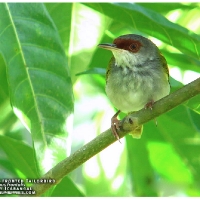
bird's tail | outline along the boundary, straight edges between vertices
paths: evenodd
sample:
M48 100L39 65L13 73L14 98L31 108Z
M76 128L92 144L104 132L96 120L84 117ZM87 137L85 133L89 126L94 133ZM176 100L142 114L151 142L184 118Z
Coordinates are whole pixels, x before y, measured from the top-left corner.
M128 134L132 135L132 137L136 139L140 139L143 131L143 125L141 125L139 126Z

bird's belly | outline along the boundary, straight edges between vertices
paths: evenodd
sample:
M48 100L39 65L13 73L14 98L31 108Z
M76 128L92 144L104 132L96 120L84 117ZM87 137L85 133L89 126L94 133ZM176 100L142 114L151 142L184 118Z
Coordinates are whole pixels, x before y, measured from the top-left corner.
M170 87L167 79L163 81L160 80L160 78L149 76L134 76L134 77L130 75L126 77L124 76L119 76L116 74L112 74L116 76L112 77L108 77L110 78L107 80L106 88L106 92L108 97L115 107L123 112L128 113L128 112L137 111L143 108L148 102L153 101L151 100L156 101L169 94Z
M132 111L136 111L142 109L148 101L148 96L143 93L142 91L138 90L134 90L128 91L124 90L121 88L115 93L111 91L110 93L110 89L112 88L106 87L106 90L108 97L115 107L123 112L127 113Z

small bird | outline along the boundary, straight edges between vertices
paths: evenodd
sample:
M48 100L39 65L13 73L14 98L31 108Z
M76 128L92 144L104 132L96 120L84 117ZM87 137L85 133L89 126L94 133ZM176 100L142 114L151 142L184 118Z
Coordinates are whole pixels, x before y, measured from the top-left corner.
M166 60L159 50L157 46L153 42L146 38L142 36L134 34L129 34L127 35L123 35L115 39L112 44L109 43L99 44L98 47L112 51L113 55L109 63L107 68L106 79L106 93L108 97L113 104L119 111L111 118L111 130L115 137L119 140L119 136L117 132L119 129L119 121L117 117L120 112L128 113L137 111L143 108L148 108L152 109L154 102L168 95L170 91L169 72ZM130 133L135 138L140 138L141 136L143 127L142 128L142 124Z

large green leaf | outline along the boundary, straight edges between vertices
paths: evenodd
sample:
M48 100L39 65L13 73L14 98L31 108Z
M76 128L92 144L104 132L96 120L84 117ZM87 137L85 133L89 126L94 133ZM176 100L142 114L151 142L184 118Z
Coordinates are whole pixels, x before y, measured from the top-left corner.
M174 150L172 146L168 143L156 142L149 142L148 147L150 158L152 165L157 172L158 173L164 178L169 181L171 181L177 183L188 185L192 183L192 177L191 173L184 163L182 159L180 157Z
M66 153L68 148L67 138L69 135L69 131L72 125L70 116L73 110L73 100L71 80L69 75L66 57L57 30L43 4L32 4L20 3L16 4L0 4L1 31L0 36L1 41L0 46L0 50L7 67L7 76L9 84L11 102L16 115L20 118L25 125L31 132L38 162L40 163L40 170L45 171L52 167L57 162L66 157Z
M174 182L181 181L179 182L190 184L194 180L196 185L199 183L200 177L199 173L200 169L200 163L199 159L195 159L200 155L199 141L200 135L198 130L192 124L192 120L199 115L194 112L192 113L197 115L192 118L188 114L188 109L181 105L169 112L161 116L157 119L158 123L158 127L151 125L150 127L150 123L144 124L144 132L147 136L149 141L149 149L151 156L151 161L153 166L169 180L173 180ZM162 156L158 157L158 150L160 147L160 152L163 156L163 161L161 160ZM171 167L173 164L173 170Z
M200 114L200 95L198 95L196 96L184 103L184 105L185 105L191 109L199 114Z
M15 172L16 173L17 173L19 178L23 178L22 179L27 177L30 178L39 178L37 170L36 163L34 157L34 152L32 148L24 144L23 142L15 140L5 136L0 136L0 149L2 149L6 154L8 158L8 160L3 166L6 166L7 162L9 161L12 165L13 166L7 165L8 169L10 170L14 168ZM4 164L4 162L1 162L1 164Z
M9 95L8 92L8 85L6 77L6 70L5 63L2 56L0 54L0 78L1 82L0 87L0 106L3 102L4 104L5 99L6 101Z
M194 126L198 133L199 132L200 134L200 122L199 124L200 118L200 113L199 115L200 112L196 112L198 111L196 109L190 110L192 109L187 109L189 117L191 121L193 126ZM199 100L198 102L200 102L200 94L199 97L198 101ZM199 108L198 110L200 110Z
M198 59L194 59L193 57L186 55L188 54L173 53L167 50L162 50L162 52L166 59L168 63L169 64L174 66L178 66L181 70L192 70L198 72L200 72L200 60Z
M0 158L0 170L1 168L0 172L1 178L9 178L18 177L17 171L16 171L11 162L9 162L7 158ZM0 152L1 154L2 156L2 152Z
M72 181L69 177L67 177L67 176L63 178L61 182L57 185L56 186L54 189L54 190L51 195L53 197L83 197L84 195L82 193Z
M199 5L197 3L183 4L174 2L172 3L168 2L167 4L165 3L157 3L159 2L151 3L147 3L141 2L143 3L137 3L137 4L142 6L143 7L153 10L159 13L165 13L170 11L179 9L180 10L181 8L182 12L184 10L189 11L187 10L193 9Z
M73 9L72 9L73 4L71 3L45 3L45 5L50 15L56 26L61 39L64 46L66 52L68 52L69 48L70 38L71 29L72 13Z
M139 140L133 139L130 135L126 137L128 152L128 159L129 167L130 167L129 171L132 181L132 185L134 192L137 196L158 196L155 186L155 177L153 169L150 162L148 150L147 152L147 144L146 137L144 136Z
M110 17L115 20L123 23L134 28L136 30L138 30L159 39L164 42L180 50L181 51L198 59L200 58L200 37L183 27L173 23L168 20L160 14L156 12L136 4L130 3L98 3L94 4L90 3L86 3L84 4Z
M45 4L49 11L59 30L63 43L66 43L66 37L64 37L64 33L66 34L67 29L63 27L58 23L61 21L65 22L65 24L70 24L69 20L71 17L70 37L69 50L66 49L69 55L69 60L71 76L73 83L75 82L77 78L75 74L84 70L87 68L92 58L93 51L92 50L97 43L100 38L100 36L104 34L104 30L106 29L109 24L108 16L101 15L97 12L89 7L79 3L74 3L72 4L66 3L61 6L55 5L52 10L50 5ZM65 15L61 17L60 14L55 13L60 13L61 9ZM100 23L103 29L99 29ZM69 46L65 44L66 48ZM60 17L60 20L58 18L59 15Z

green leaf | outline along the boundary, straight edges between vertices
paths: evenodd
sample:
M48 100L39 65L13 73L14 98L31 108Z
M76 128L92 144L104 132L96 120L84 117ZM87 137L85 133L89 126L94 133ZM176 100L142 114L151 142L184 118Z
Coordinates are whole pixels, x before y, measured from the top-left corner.
M199 114L200 114L200 95L198 95L192 98L183 104L186 106Z
M70 38L71 24L72 20L73 4L71 3L45 3L45 5L50 15L56 26L61 39L64 47L66 52L68 52L69 48Z
M23 142L15 140L5 136L0 136L0 149L2 149L6 154L8 158L8 160L5 164L7 164L8 161L13 165L11 167L9 164L8 169L10 169L10 170L14 168L16 174L17 172L18 176L18 177L23 179L26 178L38 178L39 176L37 170L35 158L33 149L23 143Z
M69 135L69 131L72 127L70 116L73 110L73 101L72 86L67 64L67 60L57 30L43 4L11 3L13 4L0 4L1 29L0 40L1 38L0 49L7 67L7 76L8 80L12 105L16 114L31 133L34 143L37 159L40 164L41 173L45 172L62 159L66 157L66 152L70 147L67 141Z
M192 70L198 72L200 72L200 63L199 59L194 59L194 58L189 56L186 54L175 53L171 53L171 52L166 50L162 50L162 52L166 59L169 65L170 64L176 66L177 66L182 70Z
M103 68L92 68L87 70L76 74L76 76L87 74L96 74L105 75L106 74L106 70Z
M152 165L163 175L169 180L176 182L181 182L190 185L194 180L198 185L200 178L199 172L200 170L200 163L198 159L195 159L200 155L199 143L200 135L197 129L194 128L191 121L190 115L188 115L188 110L182 104L180 106L161 116L157 119L158 123L158 126L153 125L153 121L151 127L148 125L151 123L147 123L147 125L144 125L144 129L150 143L148 148L153 151L150 152ZM164 156L162 163L161 161L161 157L158 157L158 150L160 146L160 154ZM163 164L164 160L167 160L164 166ZM155 161L156 158L159 161ZM173 165L173 171L171 166Z
M14 167L12 166L11 162L9 162L7 158L1 158L0 161L0 168L1 178L9 178L18 177L18 176L17 172L16 172ZM0 148L1 150L1 146ZM1 153L2 155L2 152Z
M79 190L75 184L74 184L70 178L66 176L67 177L63 178L61 182L57 185L56 186L52 194L50 195L53 197L83 197L84 195Z
M149 155L147 149L147 142L144 135L143 135L141 139L137 140L138 139L134 139L130 136L126 137L128 152L128 161L130 168L130 173L132 181L132 186L137 197L138 196L156 196L158 195L155 189L155 178L152 166L150 162Z
M168 20L160 14L156 12L136 4L132 3L98 3L94 4L90 3L84 3L88 6L112 18L112 19L125 24L130 27L134 27L135 30L140 31L159 39L164 42L176 48L185 53L198 59L200 58L200 37L183 27L173 23Z
M199 124L200 120L200 108L198 109L199 111L198 113L196 109L193 110L189 109L188 110L188 114L190 118L191 121L198 132L200 133L200 122ZM198 101L199 103L200 105L200 101ZM199 97L200 99L200 94Z
M0 109L1 113L0 118L0 124L1 130L3 134L7 134L12 127L13 123L15 123L17 119L12 110L10 104L9 99L6 100L8 101L3 101L5 102L1 104Z
M149 142L148 147L149 152L152 165L159 174L166 179L173 182L183 184L191 184L192 182L192 177L191 173L182 160L169 143L155 142Z
M199 5L195 3L192 4L191 2L189 5L185 5L180 3L175 3L177 2L170 3L168 2L167 4L163 3L159 3L158 2L154 3L136 3L141 6L155 11L159 13L163 13L178 9L181 10L179 9L183 10L187 10L185 11L193 9Z
M8 100L9 95L8 86L7 80L6 77L6 68L5 63L2 56L0 54L0 78L1 82L0 87L0 107L4 102L4 101Z

